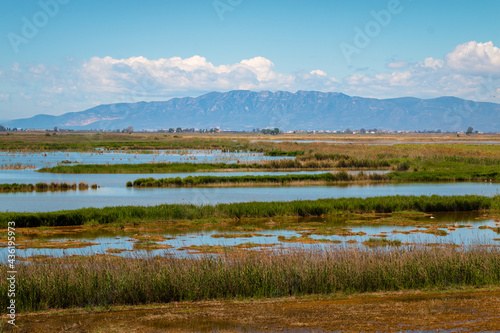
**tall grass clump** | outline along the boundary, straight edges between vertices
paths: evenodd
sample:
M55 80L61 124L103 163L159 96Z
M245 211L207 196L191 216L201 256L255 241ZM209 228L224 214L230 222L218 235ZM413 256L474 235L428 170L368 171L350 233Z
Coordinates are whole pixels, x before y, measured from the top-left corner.
M76 260L69 258L43 260L33 264L24 264L17 267L17 282L16 309L21 312L63 308L161 303L220 299L265 298L319 294L412 290L496 286L500 284L500 250L496 248L427 248L417 246L410 248L392 248L388 250L373 249L363 250L349 248L337 249L333 248L309 250L299 249L264 256L248 254L214 256L204 255L198 258L181 259L169 258L122 258L102 256L83 257ZM0 282L0 293L7 295L8 281L3 278ZM0 300L0 306L6 308L10 299L3 296ZM5 277L7 266L1 266L0 270Z

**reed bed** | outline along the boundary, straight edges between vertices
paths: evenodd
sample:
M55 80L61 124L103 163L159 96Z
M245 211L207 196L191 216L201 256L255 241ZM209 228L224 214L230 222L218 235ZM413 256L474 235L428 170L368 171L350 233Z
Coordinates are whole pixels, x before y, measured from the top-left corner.
M80 190L80 191L89 189L88 183L82 182L78 184L74 183L58 183L53 182L49 183L23 184L14 183L12 184L0 184L0 192L31 192L36 191L36 192L59 191ZM96 189L98 187L96 183L90 186L92 189Z
M284 159L267 161L230 163L155 163L133 164L91 165L61 165L49 168L41 168L38 172L59 173L172 173L176 172L239 171L261 170L266 171L301 170L339 170L343 169L360 170L391 170L395 172L408 172L400 176L394 176L394 179L410 181L417 181L421 179L433 181L446 180L481 180L486 177L499 178L500 158L492 148L484 149L491 157L484 157L481 149L476 152L478 156L467 156L471 152L463 149L451 150L458 155L443 155L419 156L394 154L388 152L375 155L368 155L369 148L363 147L364 151L350 151L331 153L311 153L303 155L296 155L296 151L286 152L275 152L283 156L289 153L297 156L293 159ZM416 151L421 151L422 147L416 146ZM412 175L411 172L421 172ZM461 152L465 155L460 157ZM385 148L380 148L381 152Z
M302 165L299 161L287 159L289 160L282 160L264 161L248 163L226 163L222 162L218 163L193 163L189 162L181 163L152 163L130 164L119 164L101 165L97 164L75 165L61 165L53 167L43 168L39 169L38 172L75 174L86 173L107 173L111 174L118 173L168 173L191 172L228 171L235 171L249 169L258 169L263 171L270 170L284 170L295 169L300 170L310 168ZM318 169L317 166L312 169Z
M152 206L126 206L99 208L86 208L75 210L65 210L53 212L22 213L0 212L0 227L6 228L8 221L15 221L17 227L61 226L83 225L87 223L101 224L124 222L189 220L226 219L241 219L283 217L289 216L303 217L355 213L388 213L404 211L431 212L462 211L500 210L500 196L491 197L474 195L456 196L393 196L362 198L348 198L309 200L282 202L255 202L212 205L172 204Z
M142 178L127 182L126 187L186 187L219 186L240 186L277 185L288 186L327 185L332 183L361 181L376 182L388 181L397 182L429 182L452 181L489 181L491 182L500 180L500 171L496 168L490 169L462 171L436 171L392 172L385 174L368 173L360 172L357 174L349 174L345 171L341 171L336 173L308 174L270 175L255 176L257 175L239 176L194 176L156 179L152 178Z
M301 150L297 151L288 151L275 150L271 151L268 151L263 154L266 156L294 156L292 157L304 155L304 151Z
M17 266L17 279L16 309L21 312L37 311L61 308L98 307L222 299L265 298L319 294L324 295L339 293L358 293L384 291L443 289L498 286L500 282L500 250L496 248L428 248L415 246L407 248L371 249L363 250L346 247L309 250L301 249L278 252L268 255L241 252L238 256L226 254L217 256L207 255L185 259L158 257L141 257L121 258L110 256L100 256L39 260L34 264L25 264ZM3 278L0 282L0 293L7 295L8 280ZM0 306L6 309L9 299L3 296L0 300ZM4 277L8 269L4 264L0 269Z
M156 179L152 178L143 178L127 183L127 187L189 187L213 185L253 185L264 184L285 185L318 183L323 184L338 182L359 181L363 180L380 181L385 180L385 176L378 174L367 174L361 173L356 175L352 175L343 171L336 173L308 174L306 175L297 174L281 175L272 175L256 176L252 175L246 176L195 176Z
M424 182L447 181L500 181L500 170L498 167L485 170L474 170L464 171L460 170L448 171L426 171L404 172L393 172L386 174L387 180L402 181Z
M97 164L77 165L61 165L53 167L39 169L38 172L53 173L70 173L74 174L87 173L111 173L171 173L186 172L221 171L245 169L259 169L266 168L265 164L257 163L193 163L189 162L183 163L176 163L152 163L130 164L119 164L101 165Z

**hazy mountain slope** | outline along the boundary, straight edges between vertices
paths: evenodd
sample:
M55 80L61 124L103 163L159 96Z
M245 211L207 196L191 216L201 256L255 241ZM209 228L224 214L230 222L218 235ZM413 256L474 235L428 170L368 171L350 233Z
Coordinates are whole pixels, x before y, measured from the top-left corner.
M219 127L223 129L240 130L256 128L275 127L286 130L305 129L328 130L371 128L402 130L464 130L469 126L482 131L500 131L500 104L472 102L453 97L443 97L432 99L405 98L387 99L378 99L353 97L338 93L326 93L311 91L299 91L295 93L281 91L273 92L231 91L226 93L213 92L194 98L175 98L167 101L111 104L98 106L84 111L67 113L60 116L38 115L32 118L15 120L6 123L7 126L25 128L52 128L56 126L69 129L121 129L132 125L135 129L202 128Z

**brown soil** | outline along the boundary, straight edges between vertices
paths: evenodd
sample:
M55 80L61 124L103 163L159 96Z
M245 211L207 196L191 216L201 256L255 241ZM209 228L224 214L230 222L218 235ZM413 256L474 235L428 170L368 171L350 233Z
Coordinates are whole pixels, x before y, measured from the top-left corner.
M112 308L108 311L96 311L90 312L82 310L58 311L20 315L17 319L18 326L12 331L19 332L191 332L275 332L279 331L308 332L343 331L348 332L371 331L380 331L389 332L410 330L487 331L500 331L500 289L490 290L484 289L473 291L437 292L430 293L409 292L368 294L327 299L287 298L266 300L187 302L135 307ZM4 322L4 328L11 329Z

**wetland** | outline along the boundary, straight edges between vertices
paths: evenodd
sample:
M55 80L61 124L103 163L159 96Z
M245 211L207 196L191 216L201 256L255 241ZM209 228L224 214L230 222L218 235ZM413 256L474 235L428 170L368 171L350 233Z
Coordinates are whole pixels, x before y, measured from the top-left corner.
M135 314L148 309L155 314L154 327L181 331L200 330L216 327L234 331L300 329L305 332L332 328L315 315L362 310L389 319L389 308L401 315L393 328L434 329L432 317L414 313L418 326L404 320L412 311L401 304L410 300L432 312L435 306L449 307L454 297L456 306L484 311L494 300L500 284L500 199L499 194L500 138L491 135L454 138L448 135L398 136L363 136L279 135L272 141L261 135L218 134L210 135L106 134L72 134L47 136L33 134L0 136L0 184L6 187L36 184L77 184L74 191L29 191L0 193L0 247L3 263L0 270L7 272L7 223L15 220L20 319L27 327L60 327L62 322L72 322L78 330L95 329L77 322L79 316L90 316L118 328ZM276 320L262 316L253 324L237 324L231 316L217 316L214 309L232 306L247 319L259 314L246 306L249 302L263 308L298 309ZM470 313L470 321L459 321L456 310L442 312L443 327L454 329L495 329L499 311L490 311L486 321ZM355 318L349 324L338 321L336 327L388 330L375 321L370 324ZM193 314L178 317L178 308L192 309ZM81 184L99 184L91 191L77 185ZM0 282L0 293L7 293L7 282ZM143 321L135 329L150 327ZM51 317L39 320L44 313L52 313ZM199 324L189 324L195 317Z

